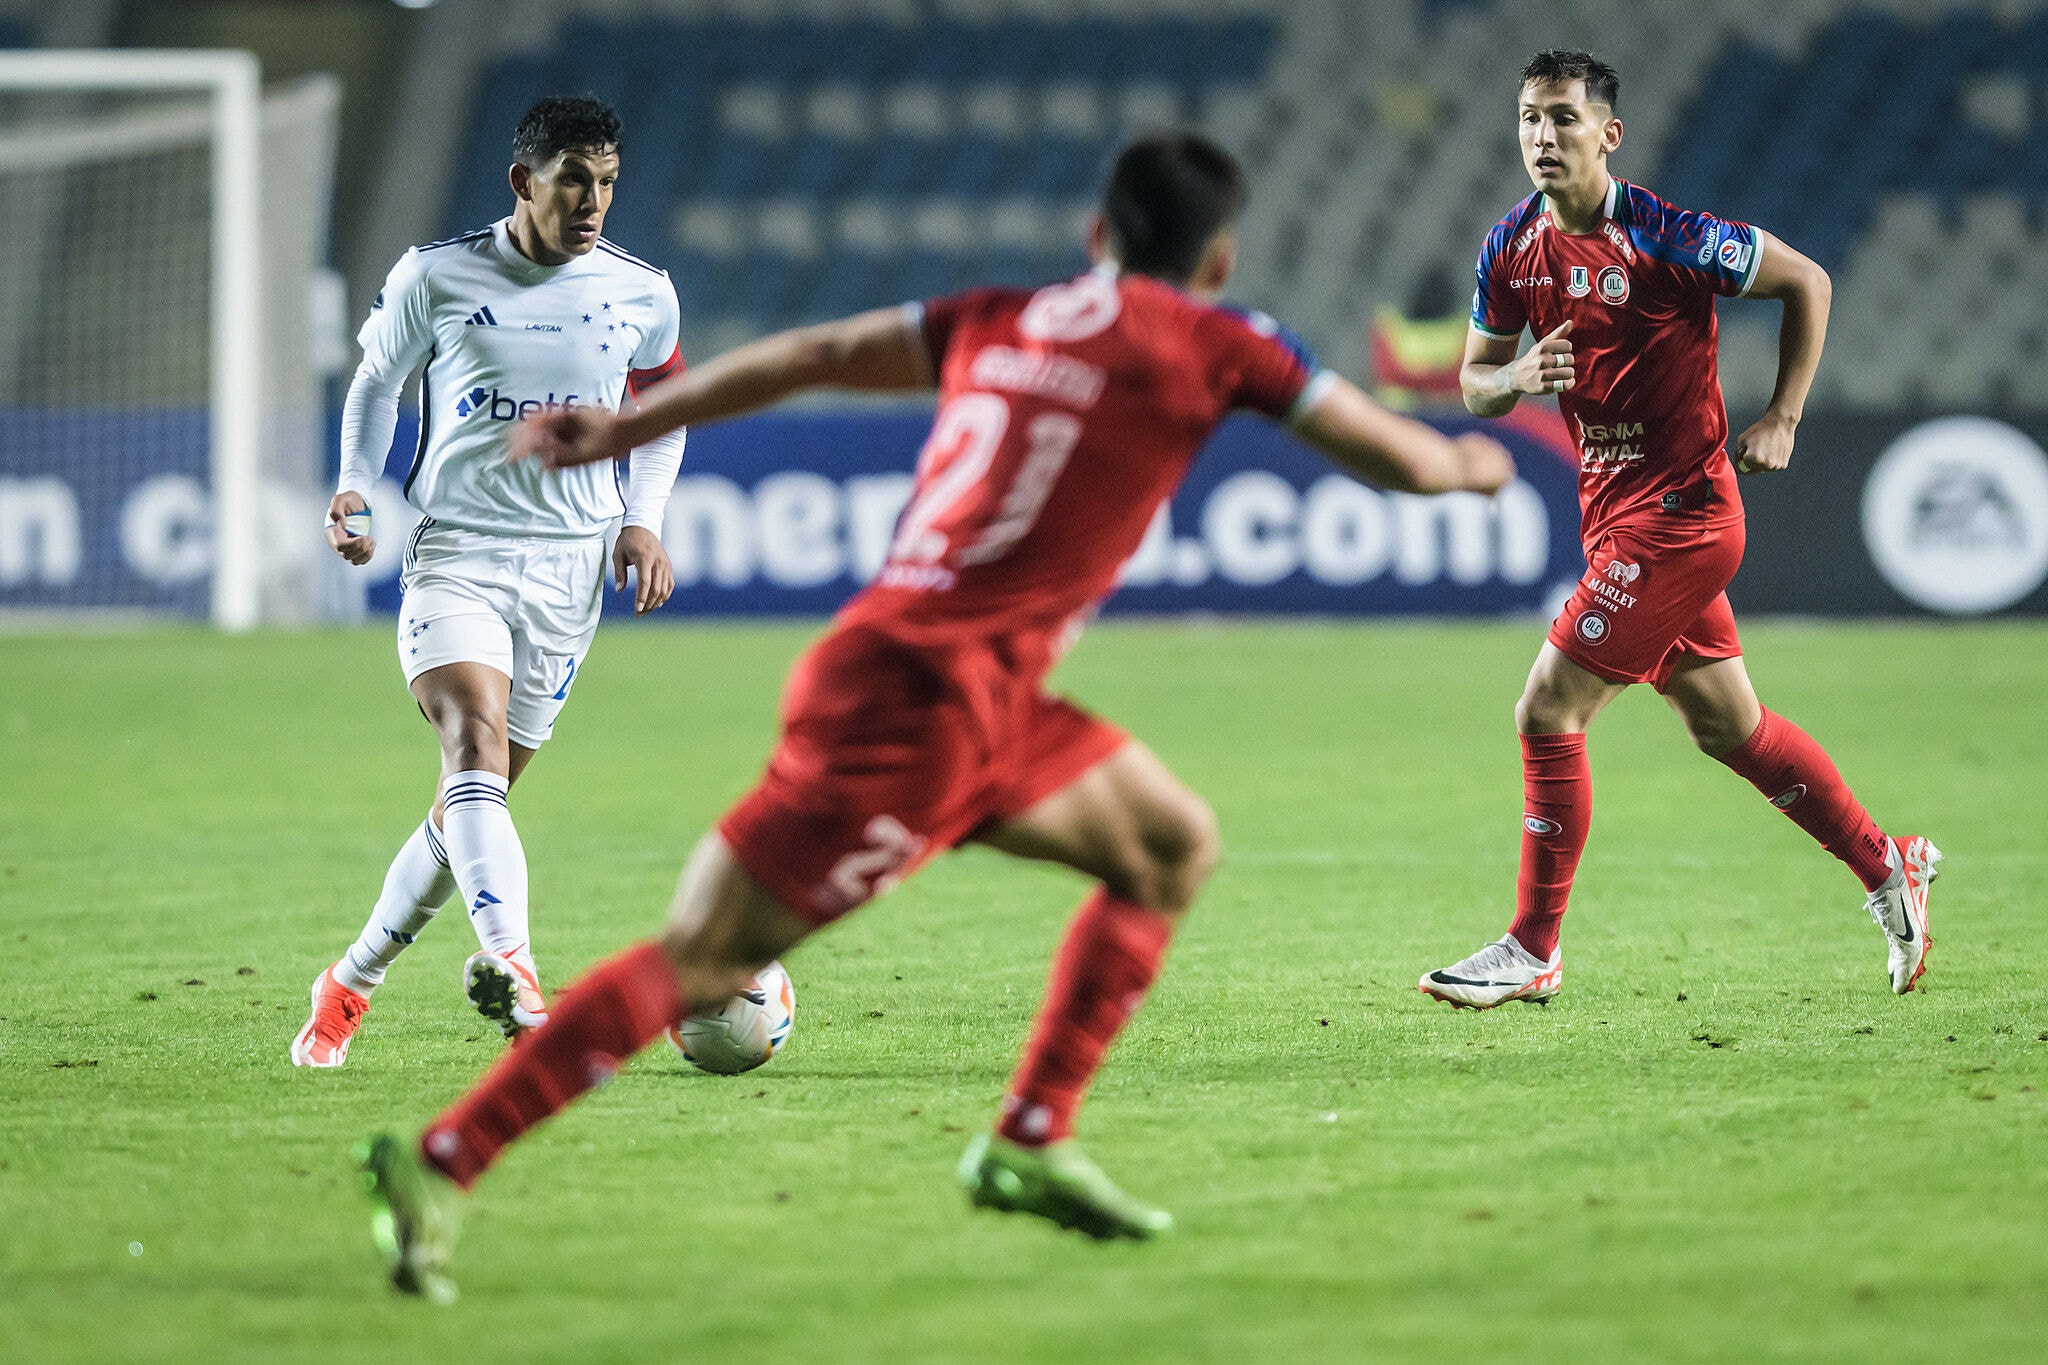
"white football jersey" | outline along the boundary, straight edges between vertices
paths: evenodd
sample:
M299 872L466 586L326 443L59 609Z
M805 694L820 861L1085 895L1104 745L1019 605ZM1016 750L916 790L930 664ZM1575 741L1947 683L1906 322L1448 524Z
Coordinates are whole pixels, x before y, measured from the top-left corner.
M667 274L600 238L591 251L557 267L535 264L512 245L508 217L484 229L409 250L394 267L358 337L370 377L397 384L422 362L419 441L403 486L409 503L438 523L500 535L577 538L599 534L626 511L616 461L548 472L538 461L506 462L509 434L520 417L573 404L619 409L631 375L637 387L680 370L678 300Z

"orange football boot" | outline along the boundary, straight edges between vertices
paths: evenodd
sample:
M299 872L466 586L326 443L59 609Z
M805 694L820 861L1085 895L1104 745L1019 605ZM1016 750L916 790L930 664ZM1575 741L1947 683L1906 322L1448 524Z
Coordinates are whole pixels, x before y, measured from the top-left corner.
M352 1038L368 1008L369 998L337 983L331 966L320 974L311 988L312 1014L291 1045L290 1056L294 1065L336 1069L344 1064Z

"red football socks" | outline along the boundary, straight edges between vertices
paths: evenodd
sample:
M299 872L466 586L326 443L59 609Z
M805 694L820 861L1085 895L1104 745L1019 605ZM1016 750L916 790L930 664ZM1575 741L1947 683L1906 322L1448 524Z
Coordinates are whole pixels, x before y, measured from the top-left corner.
M1584 733L1574 734L1530 734L1521 736L1525 785L1525 805L1517 894L1517 911L1509 931L1524 950L1546 961L1555 950L1575 872L1589 834L1592 790Z
M1718 759L1752 784L1769 800L1858 876L1867 891L1876 889L1891 874L1887 858L1888 840L1858 801L1823 748L1794 723L1765 709L1757 729L1744 744Z
M598 964L554 1001L548 1023L516 1043L469 1093L433 1121L420 1136L421 1154L465 1190L492 1164L505 1146L610 1076L631 1056L687 1012L675 969L658 945L644 941Z
M1167 915L1097 890L1075 916L1055 958L1043 1004L1004 1103L998 1134L1020 1144L1038 1146L1068 1138L1084 1092L1114 1038L1135 1010L1159 971L1174 925Z

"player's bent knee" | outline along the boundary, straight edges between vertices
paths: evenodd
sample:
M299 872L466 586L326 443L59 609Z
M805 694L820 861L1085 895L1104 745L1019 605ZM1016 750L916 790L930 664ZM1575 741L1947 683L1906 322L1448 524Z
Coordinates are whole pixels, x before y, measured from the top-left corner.
M1700 751L1710 757L1718 758L1735 750L1749 737L1749 733L1734 718L1721 716L1703 717L1684 716L1684 720L1690 737Z
M1109 882L1111 893L1175 916L1185 911L1213 871L1221 855L1221 840L1216 818L1207 803L1189 793L1187 800L1169 816L1149 825L1135 848L1126 851L1120 886Z
M1585 707L1561 689L1555 689L1532 682L1515 704L1514 715L1517 732L1523 734L1559 734L1583 732L1590 718Z
M1517 732L1523 734L1555 732L1562 724L1554 698L1547 697L1532 690L1518 699L1514 709L1514 719Z
M481 768L498 771L509 766L509 742L503 717L489 718L466 712L440 728L444 754L456 772Z
M718 932L718 926L702 921L695 924L670 923L658 940L677 972L684 996L697 1010L729 999L746 987L754 972L773 957L752 961L730 932Z
M1197 799L1187 833L1187 839L1181 861L1181 875L1191 885L1191 894L1208 880L1221 858L1222 846L1220 827L1212 809L1204 802Z
M755 972L782 955L815 930L811 923L796 916L748 873L715 831L701 840L684 872L670 917L657 940L678 971L686 998L700 1007L726 1000L746 987Z
M505 715L500 707L478 705L479 699L467 693L456 692L435 696L422 702L422 711L435 730L449 771L466 771L480 768L508 774L511 748Z

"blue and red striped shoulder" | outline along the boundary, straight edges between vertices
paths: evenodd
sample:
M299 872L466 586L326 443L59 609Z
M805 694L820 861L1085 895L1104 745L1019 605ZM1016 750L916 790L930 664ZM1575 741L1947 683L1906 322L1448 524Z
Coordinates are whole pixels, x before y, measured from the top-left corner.
M1496 223L1489 231L1482 248L1480 259L1482 269L1494 257L1506 248L1511 239L1532 223L1543 213L1543 195L1539 190L1527 196Z
M1262 311L1231 304L1216 304L1216 311L1237 319L1259 336L1271 338L1288 351L1306 373L1312 374L1322 368L1312 349L1301 335Z
M1518 336L1526 322L1521 304L1498 276L1497 265L1517 237L1538 221L1543 212L1543 195L1536 191L1522 200L1490 230L1480 252L1475 269L1475 287L1470 318L1471 325L1486 335L1504 338Z
M1640 186L1621 180L1614 216L1639 252L1699 278L1720 295L1745 294L1753 283L1761 255L1755 230L1751 225L1702 211L1681 208Z

